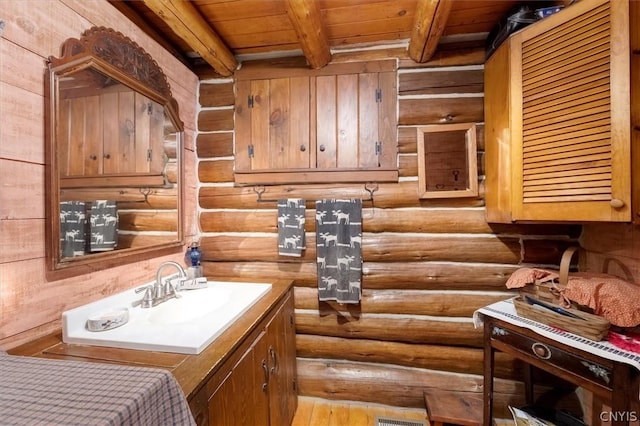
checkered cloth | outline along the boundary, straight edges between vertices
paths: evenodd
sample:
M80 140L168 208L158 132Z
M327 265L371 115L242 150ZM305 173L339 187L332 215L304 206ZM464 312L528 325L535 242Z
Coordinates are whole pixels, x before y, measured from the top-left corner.
M196 425L183 392L170 372L159 369L139 367L15 356L0 352L0 425L154 425Z

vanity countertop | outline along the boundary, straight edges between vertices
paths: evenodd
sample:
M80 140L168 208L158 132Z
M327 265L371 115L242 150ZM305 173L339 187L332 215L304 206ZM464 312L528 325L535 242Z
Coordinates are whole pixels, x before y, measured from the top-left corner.
M11 355L33 356L37 357L118 364L166 369L172 373L188 400L192 398L209 377L211 377L251 333L254 329L285 296L292 286L292 280L257 280L252 278L251 282L268 282L272 284L272 288L212 343L197 355L191 355L163 352L158 352L69 344L63 343L61 331L48 335L7 351ZM215 277L229 281L247 281L236 278Z

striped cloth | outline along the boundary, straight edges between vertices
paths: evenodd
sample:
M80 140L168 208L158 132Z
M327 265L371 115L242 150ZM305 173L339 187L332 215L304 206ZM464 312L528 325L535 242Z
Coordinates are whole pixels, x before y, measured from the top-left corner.
M196 425L180 387L170 372L159 369L84 362L15 356L0 352L0 424L5 425L158 425Z

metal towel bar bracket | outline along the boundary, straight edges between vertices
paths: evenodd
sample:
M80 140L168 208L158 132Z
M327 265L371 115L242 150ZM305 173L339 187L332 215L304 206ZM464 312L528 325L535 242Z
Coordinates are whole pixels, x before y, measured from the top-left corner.
M362 199L363 203L369 201L373 203L374 199L374 193L379 190L379 186L377 182L368 182L364 184L364 190L369 193L369 199ZM258 185L253 187L253 191L257 194L257 203L268 202L277 202L277 199L265 199L261 196L267 191L264 185Z

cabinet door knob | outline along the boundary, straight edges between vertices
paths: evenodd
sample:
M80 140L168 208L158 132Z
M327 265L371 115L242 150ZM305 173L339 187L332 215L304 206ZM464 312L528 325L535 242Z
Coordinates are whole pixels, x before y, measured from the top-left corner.
M300 144L300 151L304 152L306 151L306 147L303 143L301 146Z
M625 206L625 202L619 199L612 199L610 202L611 207L616 208L614 209L619 209Z
M322 152L324 152L326 148L325 147L324 145L320 145L319 150Z
M91 155L88 157L92 160L97 160L97 156L92 154L93 155Z
M104 153L103 158L108 159L110 159L110 154L105 154Z

